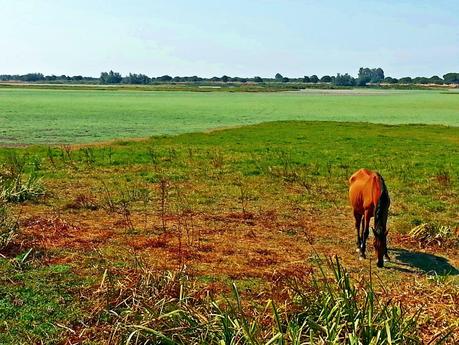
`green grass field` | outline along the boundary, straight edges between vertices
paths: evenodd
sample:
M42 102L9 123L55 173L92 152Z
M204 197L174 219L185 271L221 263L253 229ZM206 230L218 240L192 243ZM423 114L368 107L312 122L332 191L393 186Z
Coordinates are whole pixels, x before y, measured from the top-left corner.
M300 338L304 344L315 344L326 338L331 344L371 326L377 332L387 331L386 316L393 332L420 309L419 318L404 336L415 336L427 343L439 335L451 333L447 343L454 344L459 338L457 301L459 297L458 278L459 252L452 233L450 242L426 245L411 238L408 233L415 226L425 223L457 229L459 182L459 128L427 125L387 125L375 124L289 121L263 124L219 131L152 138L142 141L116 141L109 144L74 148L38 146L0 149L3 177L17 171L36 172L47 193L35 200L8 204L11 214L19 220L20 232L0 259L0 342L5 344L78 342L91 344L124 343L131 332L138 331L139 338L130 343L161 342L157 332L174 340L171 344L199 343L202 334L222 340L224 332L235 339L241 339L244 314L256 327L251 335L260 344L275 336L290 339L303 322L305 315L311 318ZM355 232L347 195L347 178L359 167L375 168L384 176L392 199L389 221L389 251L393 261L376 270L371 236L368 241L368 260L359 261L355 249ZM344 297L335 296L329 305L324 285L314 291L309 280L311 270L318 272L315 256L338 255L359 288L355 308L348 305L350 287L343 291ZM365 308L363 286L368 282L374 278L376 321ZM239 287L245 313L225 308L227 298L235 303L230 290L232 281ZM220 331L215 313L238 320ZM276 322L267 303L268 299L276 302L282 321ZM211 309L210 299L210 295L224 310ZM394 315L381 312L388 305L396 311ZM398 319L398 302L404 311ZM393 343L409 343L397 338Z
M109 343L228 344L295 344L341 343L350 338L365 344L439 344L443 336L449 336L444 344L456 344L459 340L459 232L459 94L435 91L329 90L267 93L191 92L169 91L0 89L0 344L63 343L103 344ZM347 195L349 175L361 167L377 170L384 176L391 197L388 243L392 261L377 270L371 235L368 241L367 260L360 261L355 250L355 230ZM432 232L423 237L414 237L410 231L419 225ZM340 264L318 265L319 258L338 256Z
M459 97L457 93L444 91L348 90L314 90L294 92L265 93L197 92L162 91L158 92L142 91L58 90L1 88L0 93L0 144L15 145L35 143L47 144L70 143L84 143L109 140L119 138L129 138L202 131L216 128L282 120L337 121L368 122L390 124L422 123L459 126Z

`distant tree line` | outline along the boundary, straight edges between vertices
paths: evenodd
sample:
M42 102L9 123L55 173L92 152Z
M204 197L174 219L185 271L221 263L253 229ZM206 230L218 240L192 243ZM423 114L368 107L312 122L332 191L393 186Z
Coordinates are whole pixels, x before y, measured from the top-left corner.
M80 75L72 76L62 75L58 76L54 75L46 75L46 76L41 73L29 73L22 75L9 75L5 74L0 76L0 81L13 81L36 82L68 82L75 81L73 82L90 81L98 81L100 78L89 77L85 77Z
M381 68L376 68L372 69L368 68L360 68L356 79L348 74L337 74L337 76L333 78L332 83L338 86L360 86L384 84L434 84L438 85L447 84L459 84L459 73L448 73L443 75L443 79L436 75L429 78L425 77L414 77L416 78L407 77L399 78L385 77L384 72Z
M225 75L218 77L204 78L196 76L173 76L165 75L157 77L150 77L144 74L136 74L130 73L124 77L118 72L110 71L101 73L99 78L80 76L82 75L70 76L62 75L58 76L54 75L44 75L41 73L30 73L22 75L0 75L0 81L8 81L64 83L89 83L112 84L131 84L142 85L156 83L189 83L210 82L229 83L233 82L240 83L269 83L273 82L284 83L309 83L313 84L322 83L329 83L338 86L362 86L384 84L459 84L459 73L446 73L442 78L438 76L426 77L404 77L399 79L385 76L382 68L365 68L361 67L358 72L357 79L347 73L334 76L325 75L320 78L316 75L306 76L299 78L292 78L286 77L279 73L275 74L274 78L264 78L257 76L251 78L239 77L232 77Z

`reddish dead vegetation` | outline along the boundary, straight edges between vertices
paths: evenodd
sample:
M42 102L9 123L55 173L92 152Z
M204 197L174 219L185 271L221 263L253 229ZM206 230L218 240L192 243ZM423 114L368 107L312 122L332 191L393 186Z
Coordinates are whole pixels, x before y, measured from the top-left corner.
M253 213L249 212L241 212L239 213L234 212L224 215L210 215L205 218L208 220L227 223L234 223L250 225L255 225L255 217Z
M224 308L228 302L221 296L232 296L229 283L220 280L205 281L198 280L200 275L192 270L177 270L171 273L172 278L165 281L161 278L164 274L163 270L156 270L148 268L148 263L141 260L138 269L123 269L112 267L105 271L102 280L89 289L80 292L82 301L86 301L85 305L89 307L86 314L90 315L78 325L72 326L72 332L68 334L68 339L73 343L79 343L84 340L101 341L105 342L110 339L117 343L115 322L120 319L119 314L115 317L107 315L101 319L96 319L91 315L100 315L110 310L118 311L128 307L131 312L140 311L152 301L156 304L158 300L171 301L177 299L185 289L188 300L192 298L195 305L206 305L210 298ZM264 278L263 282L250 287L239 287L244 315L249 318L253 318L261 311L256 306L256 301L263 301L272 300L289 312L294 312L296 307L300 310L299 304L293 303L293 296L301 291L302 295L316 293L315 288L309 284L313 270L299 265L294 273L287 271L277 271ZM259 321L269 328L273 321L271 316Z
M13 241L15 242L10 243L5 247L1 250L0 257L11 258L15 257L25 250L26 246L24 242L17 241Z
M202 274L214 274L245 277L256 277L269 276L276 268L289 267L291 262L300 262L308 259L311 252L310 246L312 236L309 232L310 225L306 225L303 220L290 220L286 222L278 217L275 211L269 211L258 214L252 213L231 213L221 216L201 213L183 216L170 214L164 215L166 229L162 229L160 216L149 216L147 223L142 215L133 213L131 220L136 232L131 232L121 218L114 220L107 217L107 221L113 229L114 235L110 245L126 247L134 250L139 256L146 258L153 267L172 268L178 268L184 265L191 267ZM295 228L295 234L291 234L287 229ZM99 216L99 222L103 222L103 216Z
M64 206L64 209L76 209L76 210L80 209L97 210L99 207L94 197L86 195L87 194L79 194L74 198L75 199Z
M62 234L67 232L71 229L78 229L77 227L68 223L60 217L56 216L49 218L45 218L38 216L33 216L26 219L21 222L21 226L34 229L38 228L47 230L56 233L60 233Z
M132 239L129 244L133 249L138 250L144 250L150 248L165 248L168 246L170 239L170 235L164 234L164 235L156 237L146 236L138 236Z
M23 235L30 246L37 246L43 248L85 248L105 243L107 239L111 237L111 231L98 231L95 229L85 230L81 227L70 223L58 216L47 217L37 216L32 216L20 222L23 229Z
M459 256L459 228L455 228L455 239L440 242L434 241L427 243L415 239L408 235L404 234L396 233L390 234L390 239L391 237L393 243L397 243L397 245L413 250L421 250L435 255L440 252L454 258Z
M433 281L428 284L414 276L410 279L405 279L404 283L398 282L386 287L387 297L390 300L400 302L405 309L414 312L420 311L419 317L420 333L425 343L429 343L436 335L440 334L441 330L443 335L446 329L452 331L452 337L448 339L448 344L459 344L459 325L456 323L459 318L459 290L451 282L446 284L440 283ZM456 324L454 327L454 320Z
M148 263L140 260L137 268L125 268L111 267L107 269L97 284L80 292L80 297L83 306L87 308L86 312L87 318L71 328L71 332L67 332L67 341L71 344L75 344L90 340L99 343L106 343L110 339L109 343L119 343L122 339L113 339L113 332L117 331L113 324L116 318L105 313L109 310L117 310L129 307L132 312L136 312L146 305L147 300L157 304L159 299L169 300L177 298L180 294L184 284L189 295L194 299L201 301L211 296L219 296L230 293L230 287L221 281L199 282L192 270L186 270L186 277L183 270L175 270L170 274L176 277L166 281L162 278L165 270L150 268ZM106 318L98 318L93 316L104 314ZM179 278L183 275L183 279Z
M267 282L269 282L268 286L269 290L270 298L281 303L285 303L285 301L292 301L293 293L302 291L306 291L306 288L309 287L310 291L314 291L314 287L310 285L311 277L315 270L310 266L303 264L297 264L287 268L281 269L274 271L270 277L266 276L265 278Z
M440 171L435 177L435 179L441 186L446 187L450 185L451 183L451 178L448 172L446 171Z
M200 244L197 249L201 252L208 253L213 252L215 248L214 245L210 244Z
M72 264L77 271L84 271L83 262L88 249L111 247L116 254L104 254L106 262L123 260L119 253L133 253L144 260L146 265L159 271L179 269L185 265L197 276L214 276L218 281L203 284L202 293L226 293L228 286L217 279L249 280L255 278L260 280L259 289L243 292L254 296L251 300L269 297L279 301L287 301L291 290L303 279L307 279L311 271L310 259L315 253L341 256L344 264L357 275L366 270L368 265L357 260L354 250L354 232L351 217L342 210L330 209L317 212L312 210L283 214L275 210L267 210L256 212L230 212L223 215L200 213L185 216L165 214L166 229L161 225L161 216L149 214L146 222L141 212L132 212L130 220L134 229L129 229L123 217L87 207L88 200L76 196L71 207L66 207L60 216L47 217L45 211L31 209L27 212L30 216L21 222L23 234L11 252L17 252L21 242L26 247L34 246L45 249L52 248L72 248L76 256ZM406 273L401 273L400 278L394 277L393 287L388 289L387 298L401 301L403 305L409 306L413 311L422 306L423 330L429 340L437 330L447 327L451 315L458 319L457 310L458 301L457 291L443 290L440 284L430 296L430 287L426 289L425 277L418 275L407 283ZM103 294L97 285L81 295L92 307L88 315L94 315L105 307L96 300ZM398 246L416 248L417 244L411 242L405 237L395 232L389 234L389 249ZM111 274L127 277L123 284L135 284L138 273L124 268L117 271L113 268ZM81 329L86 340L96 336L98 332L110 331L109 325L94 325L95 328ZM73 259L68 257L52 257L47 263L65 263ZM118 296L109 297L116 303ZM416 279L421 279L421 283L415 286ZM457 253L456 249L451 249L451 253Z

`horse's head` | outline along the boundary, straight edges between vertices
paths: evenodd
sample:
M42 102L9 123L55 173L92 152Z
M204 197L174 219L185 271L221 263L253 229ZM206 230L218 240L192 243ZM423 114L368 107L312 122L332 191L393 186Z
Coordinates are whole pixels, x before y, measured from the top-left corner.
M387 231L381 229L375 228L374 231L374 246L377 256L377 266L381 268L384 266L384 256L387 252Z
M384 255L387 254L387 232L388 234L387 226L388 212L390 204L390 200L386 185L382 177L379 174L381 182L381 194L376 207L375 214L375 227L373 231L374 233L374 245L378 260L376 265L379 267L383 267L384 260L383 259Z

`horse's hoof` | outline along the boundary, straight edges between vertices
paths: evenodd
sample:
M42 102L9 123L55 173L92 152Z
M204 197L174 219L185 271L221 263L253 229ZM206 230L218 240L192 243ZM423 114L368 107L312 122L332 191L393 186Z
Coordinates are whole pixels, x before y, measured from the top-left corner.
M360 248L356 248L356 252L359 252L360 250Z

